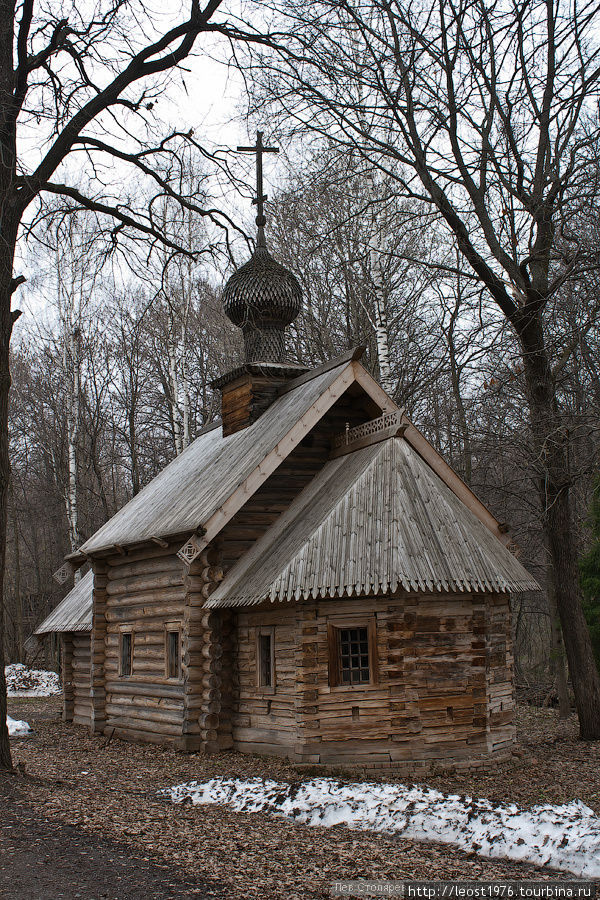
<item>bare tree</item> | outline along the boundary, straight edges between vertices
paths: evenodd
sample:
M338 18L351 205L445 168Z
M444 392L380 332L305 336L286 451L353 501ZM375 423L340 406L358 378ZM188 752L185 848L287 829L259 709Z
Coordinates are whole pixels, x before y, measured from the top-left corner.
M294 128L312 131L362 154L399 183L407 196L434 206L472 272L512 328L520 346L543 522L554 574L557 602L583 739L600 739L600 682L582 609L577 576L577 549L571 509L572 475L569 464L568 439L554 372L563 356L553 356L547 335L558 289L583 261L578 238L570 232L566 211L590 201L586 175L597 141L596 99L600 88L599 52L597 35L598 5L594 0L534 0L526 5L499 0L426 5L408 0L370 0L357 6L347 0L296 0L284 4L282 25L289 38L276 54L261 54L254 69L262 104L267 93Z
M18 5L11 1L0 6L0 143L3 151L0 172L0 206L2 214L2 241L0 247L0 579L4 573L9 469L7 425L10 381L9 346L12 329L19 312L10 308L12 295L25 278L14 270L17 241L23 223L31 230L45 214L44 197L59 194L110 222L108 239L113 242L128 229L181 250L155 223L152 206L135 209L121 190L121 196L98 178L104 163L126 166L155 183L158 190L173 196L177 192L154 171L154 157L173 155L173 145L187 138L178 132L158 136L151 120L155 103L165 85L164 76L191 54L198 36L221 34L227 42L245 39L236 23L215 20L222 0L210 0L203 6L196 0L190 0L182 19L164 32L144 3L110 0L89 6L61 2L37 7L34 0L24 0ZM3 650L0 640L0 768L11 768L7 727ZM224 227L229 221L216 210L206 209L192 197L181 197L181 202ZM42 136L30 158L21 148L30 146L32 132ZM68 166L64 162L77 151L79 164ZM82 168L89 164L89 191ZM2 606L0 601L0 636L3 632ZM147 134L156 137L156 143L146 141Z
M342 154L321 148L274 198L271 207L270 241L277 257L296 271L303 284L304 302L302 313L292 326L293 340L301 361L317 363L362 342L369 347L370 366L398 402L412 406L425 391L440 367L443 348L438 317L429 316L428 291L434 278L431 270L416 257L439 255L427 231L428 217L398 200L394 183L365 165L356 154ZM412 372L421 371L418 384Z

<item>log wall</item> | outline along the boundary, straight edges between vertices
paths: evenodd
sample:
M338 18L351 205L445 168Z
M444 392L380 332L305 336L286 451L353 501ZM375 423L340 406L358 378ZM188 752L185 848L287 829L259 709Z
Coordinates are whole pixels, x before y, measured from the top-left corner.
M102 618L97 611L94 632L97 636L95 656L103 671L103 730L105 734L134 740L170 744L189 751L220 749L231 745L231 677L222 678L222 654L228 653L228 670L232 671L231 615L218 613L208 617L202 606L223 574L217 564L220 554L212 548L206 549L188 570L176 555L183 541L178 540L169 546L149 546L142 550L109 556L103 563ZM166 635L171 630L180 630L181 678L168 678ZM122 632L132 633L132 668L130 676L120 675L120 641Z
M297 636L296 611L293 606L277 612L238 612L235 633L237 651L236 655L235 688L232 710L232 736L234 748L242 752L295 757L297 739L296 718L296 658ZM259 626L269 627L274 625L274 691L257 687L257 639Z
M90 729L94 732L103 733L106 723L106 687L104 663L105 659L107 631L106 627L107 623L106 613L107 605L107 563L103 560L94 562L93 569L94 575L90 670L90 690L91 700Z
M488 743L488 751L495 753L508 751L515 741L516 733L514 722L515 697L514 688L514 669L510 601L506 595L499 595L490 599L487 605L486 654L488 664L486 674L487 699L489 720Z
M188 750L218 751L232 747L243 752L288 756L299 763L376 766L409 766L413 770L448 765L474 765L509 752L514 738L510 608L506 596L437 595L326 600L265 609L205 611L203 604L222 574L217 550L209 547L187 571L175 554L181 543L107 558L94 591L104 605L102 622L96 608L91 657L86 635L64 636L65 715L82 724L103 722L104 733L130 739L166 743ZM376 621L377 682L351 687L329 685L329 628L372 617ZM257 640L260 627L274 628L274 689L260 688L257 682ZM166 626L182 629L182 678L166 677ZM132 675L119 675L120 634L125 629L133 633ZM89 702L84 689L102 670L102 691Z
M72 632L61 634L63 696L63 720L86 726L91 724L92 707L90 685L91 653L91 635L87 632Z
M183 629L186 595L190 588L190 580L181 561L174 555L181 545L181 541L166 548L156 546L124 555L115 554L106 560L105 619L105 733L128 739L184 745L184 678L168 678L166 668L166 633L168 624ZM132 670L129 676L120 676L120 633L125 630L132 632Z
M73 645L71 633L63 633L60 635L61 657L61 665L63 700L63 704L62 717L65 722L73 722L74 700L73 669Z
M91 663L91 641L89 633L83 632L72 634L73 660L72 665L73 673L72 677L73 689L73 723L89 727L91 720L90 671Z
M472 595L428 596L409 595L402 598L371 598L309 602L293 607L237 613L239 688L233 722L234 748L246 752L284 755L305 763L408 767L412 770L482 765L509 752L514 738L509 598ZM377 682L359 686L330 686L328 628L374 615L376 620ZM259 626L275 626L276 685L273 695L265 694L256 686L256 637Z

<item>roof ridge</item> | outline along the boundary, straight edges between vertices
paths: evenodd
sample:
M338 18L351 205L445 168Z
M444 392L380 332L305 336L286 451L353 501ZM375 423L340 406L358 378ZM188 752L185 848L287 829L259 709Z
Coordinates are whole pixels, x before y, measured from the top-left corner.
M278 396L285 394L323 374L348 362L357 361L361 359L366 349L366 345L359 345L340 356L326 362L314 368L283 385L277 392Z

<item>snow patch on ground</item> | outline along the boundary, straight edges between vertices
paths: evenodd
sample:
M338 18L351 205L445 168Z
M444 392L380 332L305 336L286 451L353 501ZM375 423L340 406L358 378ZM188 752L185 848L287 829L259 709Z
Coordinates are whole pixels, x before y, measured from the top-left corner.
M11 717L7 716L7 723L9 736L13 737L17 737L29 734L33 731L32 730L27 722L19 720L13 720Z
M54 672L50 671L29 669L24 664L11 664L5 667L5 674L8 696L29 697L41 697L54 695L61 692L59 676Z
M269 813L285 816L301 824L327 827L342 824L352 828L394 833L410 839L448 843L487 857L502 857L552 867L590 878L600 876L600 820L591 809L577 799L562 805L541 805L522 810L514 804L496 805L487 800L444 794L432 789L391 784L359 783L342 783L328 779L319 779L291 784L259 779L245 780L216 778L205 782L193 781L158 792L177 804L187 800L195 804L229 804L236 811Z

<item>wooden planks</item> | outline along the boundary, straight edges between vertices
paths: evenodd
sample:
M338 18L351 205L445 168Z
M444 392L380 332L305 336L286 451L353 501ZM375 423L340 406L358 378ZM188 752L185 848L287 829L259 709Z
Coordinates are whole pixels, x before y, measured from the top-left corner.
M513 738L509 603L505 595L414 595L300 603L295 606L238 611L237 615L239 687L233 722L234 746L243 752L285 755L301 763L373 766L471 767L509 752ZM373 616L376 621L370 651L379 661L378 681L349 687L328 685L331 629L351 623L353 614L357 622ZM256 689L256 668L255 629L266 624L274 627L278 682L271 702Z
M393 438L327 462L281 516L231 570L210 600L210 606L250 606L268 599L300 602L303 598L348 596L401 591L487 593L535 588L534 579L402 438Z
M296 741L296 664L295 660L297 641L295 609L277 611L241 613L235 617L236 651L232 714L232 731L233 747L242 752L294 757L294 749ZM257 668L257 631L260 626L273 627L275 661L275 683L273 692L258 687Z
M63 706L62 717L65 722L73 722L74 706L73 662L73 646L71 633L61 634L61 662L63 690Z
M74 632L72 636L72 673L73 695L73 723L89 726L91 721L92 705L90 687L91 665L91 634Z
M222 391L222 410L223 436L226 437L250 425L257 420L274 401L278 395L279 389L283 387L288 379L279 375L261 375L250 372L246 372L233 382L223 386Z

